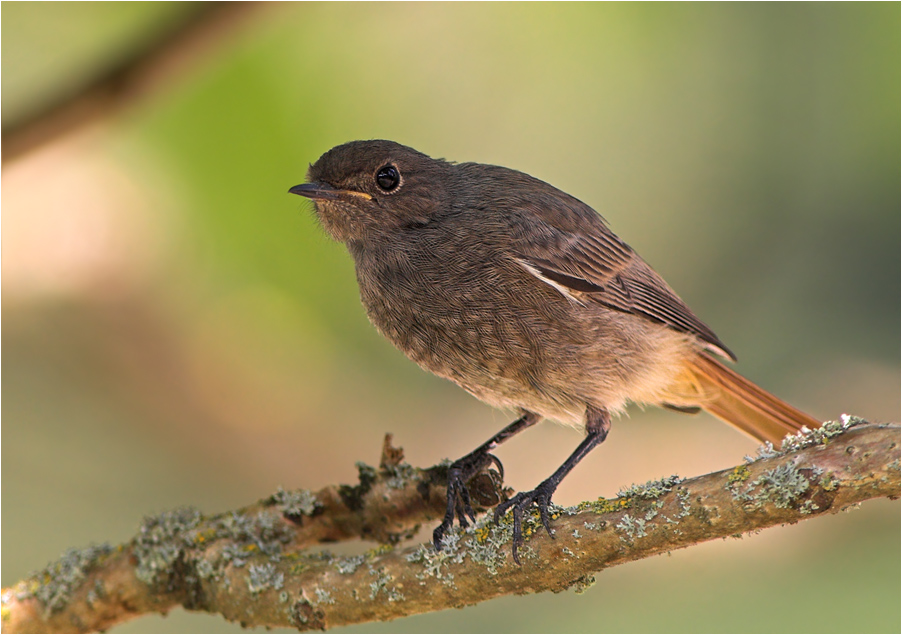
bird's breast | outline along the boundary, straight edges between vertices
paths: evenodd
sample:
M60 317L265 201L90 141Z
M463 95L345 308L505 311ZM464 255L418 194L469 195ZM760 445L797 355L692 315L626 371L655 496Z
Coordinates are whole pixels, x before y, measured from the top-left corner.
M567 300L551 288L536 282L515 260L504 254L474 249L460 253L448 249L430 254L398 248L388 251L354 253L362 302L372 323L393 344L424 369L451 380L481 400L499 407L526 408L562 420L580 421L585 405L572 391L564 377L574 371L589 334L577 328L568 312L574 309Z

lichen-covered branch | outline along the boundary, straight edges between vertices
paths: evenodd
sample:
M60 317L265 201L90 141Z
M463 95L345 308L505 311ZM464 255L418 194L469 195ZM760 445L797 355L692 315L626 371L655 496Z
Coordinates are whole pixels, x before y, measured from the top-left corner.
M522 567L512 562L510 522L481 520L476 526L448 535L441 553L426 545L404 549L394 546L420 523L438 518L443 511L446 464L424 471L405 465L387 438L380 469L359 465L360 484L325 488L321 492L283 491L243 510L207 518L189 508L146 519L138 536L127 545L72 550L44 570L2 593L3 632L97 631L142 613L166 610L175 605L222 614L227 619L255 626L293 626L303 630L382 620L475 603L502 595L587 587L595 573L607 567L711 540L830 513L875 497L900 497L900 427L871 424L847 417L802 436L788 438L779 452L766 445L755 459L731 469L691 479L671 477L621 491L618 498L554 509L555 539L546 535L535 517L526 522L527 543L521 550ZM314 544L364 536L385 545L355 557L339 557L326 552L301 551ZM469 485L482 507L494 504L503 493L494 473L482 473Z

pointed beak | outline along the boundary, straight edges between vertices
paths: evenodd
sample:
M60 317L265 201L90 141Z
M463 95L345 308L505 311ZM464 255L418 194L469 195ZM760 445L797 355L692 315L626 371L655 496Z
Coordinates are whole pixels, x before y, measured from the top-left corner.
M325 183L305 183L290 188L289 193L295 194L312 199L316 199L333 200L337 198L340 191Z
M344 198L346 201L348 197L356 197L368 200L373 200L372 196L363 192L337 189L326 183L322 182L316 182L314 183L307 183L295 186L289 189L289 193L291 193L315 200L338 200Z

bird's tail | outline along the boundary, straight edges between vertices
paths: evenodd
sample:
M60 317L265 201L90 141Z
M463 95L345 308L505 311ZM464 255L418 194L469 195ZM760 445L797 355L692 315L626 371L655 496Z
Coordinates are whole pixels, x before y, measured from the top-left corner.
M815 429L820 427L822 423L764 390L703 352L690 363L689 369L696 381L701 393L709 397L701 405L703 409L760 441L770 441L778 448L786 434L798 432L802 428Z

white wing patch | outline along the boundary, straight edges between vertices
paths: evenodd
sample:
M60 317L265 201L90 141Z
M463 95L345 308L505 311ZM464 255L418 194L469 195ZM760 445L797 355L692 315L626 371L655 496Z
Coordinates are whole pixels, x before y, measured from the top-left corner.
M537 278L555 289L570 301L581 306L585 306L585 304L580 298L573 294L572 290L546 277L537 269L524 260L517 258L516 260L524 269Z
M713 352L727 360L731 360L734 358L721 348L713 344L704 341L704 348L709 351Z

